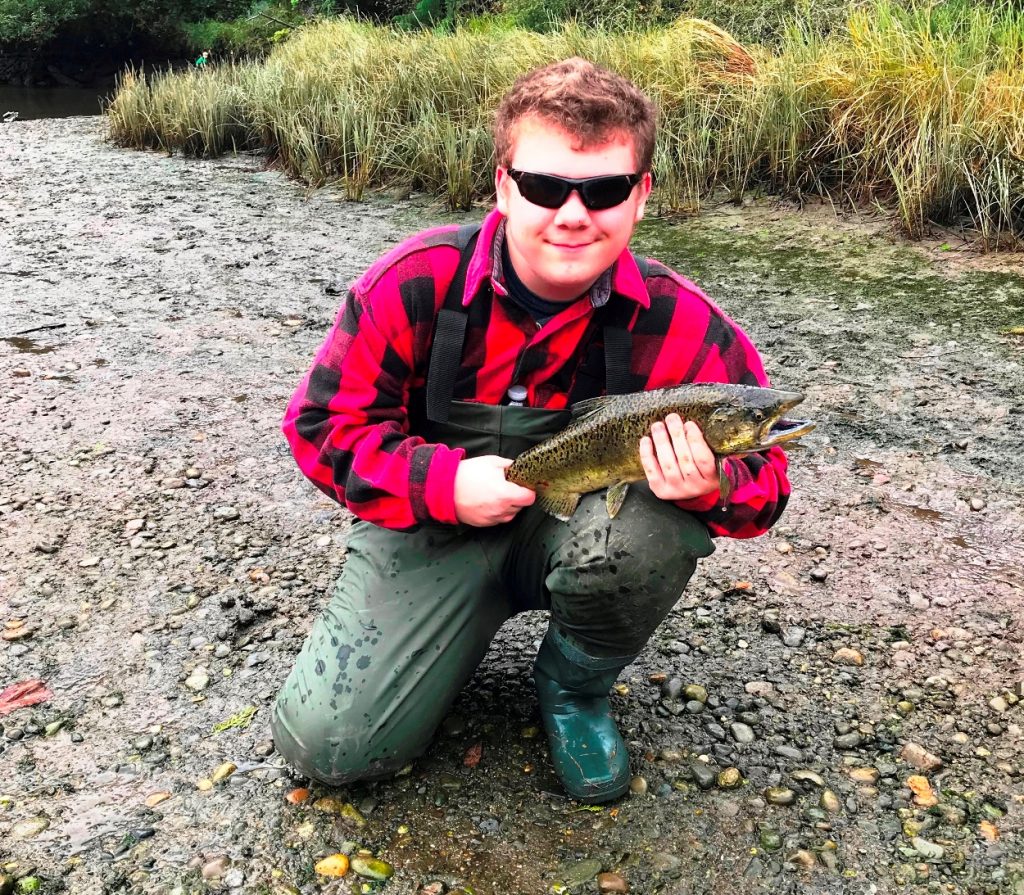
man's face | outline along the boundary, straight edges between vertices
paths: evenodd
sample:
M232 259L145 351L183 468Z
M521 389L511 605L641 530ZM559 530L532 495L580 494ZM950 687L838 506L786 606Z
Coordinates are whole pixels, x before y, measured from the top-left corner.
M573 191L559 209L544 208L526 200L504 166L496 169L497 208L507 217L506 234L511 261L524 284L537 295L552 301L570 301L582 295L627 247L636 224L642 219L651 187L650 173L646 173L623 203L608 209L593 211L586 209L578 192ZM553 124L530 117L519 123L510 168L577 179L637 172L632 138L625 137L585 149L577 148L575 138Z

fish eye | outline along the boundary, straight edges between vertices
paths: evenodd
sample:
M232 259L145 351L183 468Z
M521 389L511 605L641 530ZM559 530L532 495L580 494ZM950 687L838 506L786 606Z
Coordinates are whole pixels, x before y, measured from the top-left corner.
M764 419L764 412L760 410L754 410L752 415L755 420L760 421Z

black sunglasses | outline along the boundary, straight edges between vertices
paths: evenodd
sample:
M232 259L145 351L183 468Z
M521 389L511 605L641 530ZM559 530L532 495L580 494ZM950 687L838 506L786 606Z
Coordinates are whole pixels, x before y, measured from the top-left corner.
M608 209L620 204L628 198L634 187L642 178L642 173L600 176L581 179L565 178L553 175L530 172L507 168L508 176L516 183L523 198L535 205L551 209L560 208L574 190L578 193L584 206L591 211Z

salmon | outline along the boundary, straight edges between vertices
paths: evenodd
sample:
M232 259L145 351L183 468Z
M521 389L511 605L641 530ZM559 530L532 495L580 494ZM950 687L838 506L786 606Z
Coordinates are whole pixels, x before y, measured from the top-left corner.
M506 479L538 492L537 505L563 522L570 520L583 494L608 487L607 506L609 517L614 518L620 510L630 483L646 479L639 453L640 438L651 433L651 425L673 413L697 423L717 460L723 496L728 483L722 472L722 458L762 451L805 435L814 428L814 422L785 420L783 415L803 401L803 395L798 392L736 384L697 383L614 396L603 396L582 401L572 407L572 420L564 429L520 455L506 471Z

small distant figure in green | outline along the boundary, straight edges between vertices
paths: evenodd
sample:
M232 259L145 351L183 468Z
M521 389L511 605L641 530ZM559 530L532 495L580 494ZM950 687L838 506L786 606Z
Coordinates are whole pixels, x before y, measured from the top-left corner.
M211 51L209 50L204 50L195 61L195 66L199 68L205 67L207 65Z

